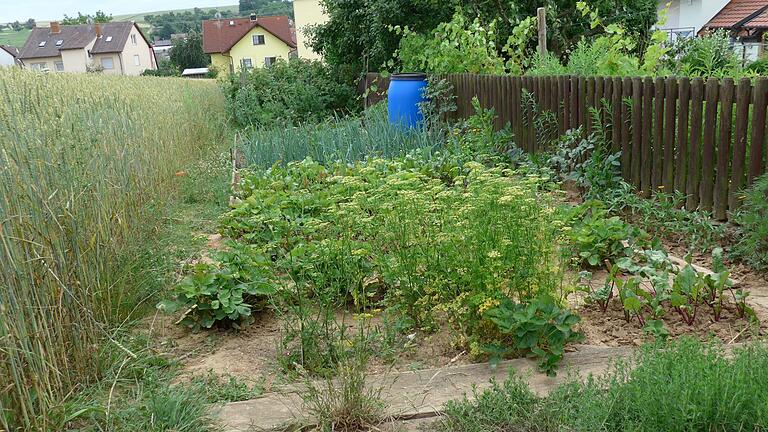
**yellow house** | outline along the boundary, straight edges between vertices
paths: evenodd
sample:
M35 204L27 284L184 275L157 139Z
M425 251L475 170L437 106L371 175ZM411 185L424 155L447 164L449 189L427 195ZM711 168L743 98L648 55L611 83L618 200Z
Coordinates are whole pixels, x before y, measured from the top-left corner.
M295 33L292 20L285 16L258 17L252 14L249 18L236 18L207 20L203 22L203 44L204 52L211 55L212 65L222 73L231 73L243 69L249 69L257 67L269 66L279 58L288 59L296 49Z
M326 23L329 19L322 6L318 0L294 0L293 3L297 41L298 57L305 59L316 60L321 60L321 55L313 51L309 44L309 40L307 36L307 29L312 26Z

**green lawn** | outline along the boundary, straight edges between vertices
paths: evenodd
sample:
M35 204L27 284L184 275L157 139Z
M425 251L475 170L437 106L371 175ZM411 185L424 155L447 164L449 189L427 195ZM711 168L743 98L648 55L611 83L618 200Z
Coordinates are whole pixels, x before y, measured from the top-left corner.
M4 29L5 30L0 31L0 45L9 45L17 47L22 47L31 31L32 30L27 29L23 29L17 32L16 31Z

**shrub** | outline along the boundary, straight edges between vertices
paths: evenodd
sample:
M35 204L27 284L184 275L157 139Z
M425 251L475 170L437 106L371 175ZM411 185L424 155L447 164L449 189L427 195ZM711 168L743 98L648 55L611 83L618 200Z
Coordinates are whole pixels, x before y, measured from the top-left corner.
M600 266L607 260L614 262L621 258L631 256L634 250L635 243L644 241L646 235L632 226L624 222L617 216L610 217L601 201L589 201L584 204L574 208L570 217L573 222L573 226L568 235L570 242L575 251L576 260L579 264L594 267Z
M679 38L672 46L668 58L668 67L683 76L712 77L740 76L742 72L737 56L731 46L730 38L725 31L717 31L700 37L690 38Z
M268 259L256 247L234 243L229 243L230 250L217 253L216 258L218 262L214 264L200 263L194 266L191 274L184 278L174 290L174 299L161 302L157 307L169 313L186 308L181 322L193 329L209 328L218 323L231 323L236 324L244 318L250 316L253 308L258 306L266 300L266 296L274 292Z
M733 220L740 228L739 239L732 252L735 257L744 261L760 271L768 271L768 175L764 175L755 182L746 192L743 204L735 214Z
M597 431L614 432L631 430L640 432L665 431L741 431L764 430L768 422L767 392L762 384L768 379L768 350L764 345L756 344L734 349L731 357L719 346L684 338L676 342L646 346L630 360L617 362L602 376L582 381L575 377L558 386L545 398L536 397L523 379L513 374L504 384L493 383L489 389L475 392L473 400L466 399L446 403L445 415L435 429L447 432L475 432L495 430L546 431Z
M342 76L321 62L295 59L289 61L279 60L273 66L252 69L242 74L231 74L223 84L227 102L227 108L231 118L240 126L293 125L316 122L358 111L356 89L351 84L352 80Z

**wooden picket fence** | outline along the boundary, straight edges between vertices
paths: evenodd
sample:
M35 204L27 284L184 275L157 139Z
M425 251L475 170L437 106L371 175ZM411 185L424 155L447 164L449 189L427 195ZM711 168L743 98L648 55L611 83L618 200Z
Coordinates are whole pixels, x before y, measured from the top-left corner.
M739 206L741 190L767 171L766 110L768 103L768 78L734 80L730 78L718 79L685 78L549 76L533 77L456 74L443 76L454 85L457 106L456 119L473 115L472 98L477 97L482 107L494 109L498 115L496 127L509 125L514 134L516 145L529 152L541 151L553 139L569 130L582 126L585 133L598 132L605 134L615 152L621 151L621 168L623 177L645 195L658 191L680 191L686 195L686 208L711 212L716 219L726 220L729 212ZM389 81L370 73L365 80L367 86L374 84L378 90L368 94L366 105L384 98Z

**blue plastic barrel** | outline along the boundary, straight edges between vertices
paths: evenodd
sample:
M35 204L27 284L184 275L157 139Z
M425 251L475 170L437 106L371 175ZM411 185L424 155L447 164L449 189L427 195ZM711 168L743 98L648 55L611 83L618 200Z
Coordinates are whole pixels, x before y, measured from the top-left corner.
M414 128L421 127L424 119L423 114L419 107L419 103L426 101L424 91L427 85L426 74L420 73L403 73L392 75L388 92L388 116L390 124L405 128Z

